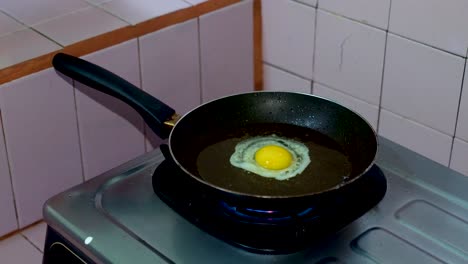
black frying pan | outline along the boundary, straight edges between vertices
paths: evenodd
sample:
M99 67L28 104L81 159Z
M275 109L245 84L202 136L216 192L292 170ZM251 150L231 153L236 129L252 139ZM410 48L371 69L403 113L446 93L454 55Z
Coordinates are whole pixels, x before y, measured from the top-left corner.
M221 196L228 202L262 208L295 207L314 201L326 200L338 194L343 189L352 190L354 182L370 169L374 162L378 146L375 132L369 124L356 113L332 101L312 95L286 92L256 92L232 95L208 102L194 109L179 119L172 108L114 74L96 65L69 55L59 53L53 57L53 66L60 72L82 83L121 100L136 110L155 133L163 139L168 137L171 156L174 163L194 180L197 186ZM288 180L281 181L256 175L230 165L229 158L240 138L272 134L308 143L311 162L306 170L301 174Z

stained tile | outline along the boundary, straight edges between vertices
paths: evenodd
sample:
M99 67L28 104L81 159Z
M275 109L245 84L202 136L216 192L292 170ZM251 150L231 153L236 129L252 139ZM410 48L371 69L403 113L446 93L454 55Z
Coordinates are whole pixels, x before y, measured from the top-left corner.
M5 146L2 123L0 118L0 206L1 210L0 225L0 236L4 235L13 231L17 229L17 222L14 204L14 199L12 189L10 172L9 171L9 166ZM4 88L0 87L0 90Z
M64 190L82 182L82 171L78 135L74 100L71 82L68 78L58 75L52 68L25 77L4 85L0 91L0 99L6 143L11 170L20 228L30 224L42 218L42 206L48 198Z
M355 0L351 1L345 0L321 0L319 4L321 9L324 9L343 16L348 17L361 22L367 24L383 29L387 29L390 10L390 4L391 0Z
M42 263L42 253L38 250L22 236L19 234L4 240L0 241L0 257L1 263L10 264L37 264Z
M5 68L24 61L49 53L57 50L61 48L60 46L51 41L30 29L25 29L0 37L0 46L2 50L9 51L7 52L2 52L0 59L0 68Z
M314 39L315 17L316 10L303 4L288 0L262 0L262 7L263 39L263 59L270 64L275 65L308 79L312 79L313 69L313 61Z
M384 137L431 159L446 166L448 166L452 142L452 137L430 128L390 112L386 110L382 109L380 115L379 129L378 133Z
M264 64L263 68L264 90L275 91L286 91L290 92L311 93L311 81L297 76L277 68L266 64Z
M426 44L463 56L467 55L468 32L465 27L468 23L468 2L463 0L392 0L389 30L395 33Z
M85 86L79 82L75 82L78 120L81 142L83 161L85 179L89 179L140 155L144 153L143 122L138 113L126 104L108 95ZM132 40L85 56L83 58L106 69L138 86L140 82L139 77L138 44L136 40Z
M465 61L461 58L391 34L388 37L382 98L382 107L386 109L420 123L438 130L449 135L454 135L455 125Z
M23 0L19 1L15 0L2 0L0 4L0 9L14 17L20 21L30 26L61 15L87 7L88 3L82 0L43 0L39 1L33 0Z
M0 10L0 37L7 34L12 33L14 32L25 28L25 26L18 22L14 19L4 13L3 14Z
M184 114L200 104L201 97L200 82L199 52L198 37L198 24L196 18L144 36L140 38L140 56L142 75L142 88L149 93L175 109L177 113ZM152 147L158 146L162 141L148 129L147 132L147 137L151 143Z
M204 102L227 95L254 90L253 75L253 1L247 0L201 16L199 20L200 26L200 38L202 85L202 98Z
M355 97L375 105L379 104L385 47L386 36L384 31L380 30L319 10L317 20L316 53L314 69L314 76L315 80Z
M29 228L23 231L22 234L32 243L43 253L45 241L46 236L47 224L44 222L40 222L40 223Z
M98 8L90 6L90 7L62 16L34 26L35 29L62 45L66 46L74 43L83 40L129 25L121 20Z
M137 24L144 21L169 13L176 11L180 9L185 8L190 6L189 4L181 0L169 0L171 1L163 0L113 0L100 5L102 7L113 14L131 24Z
M313 89L313 94L329 99L338 103L354 111L360 115L369 122L371 126L375 129L377 129L377 124L378 120L379 110L378 106L370 104L361 100L345 94L315 82Z

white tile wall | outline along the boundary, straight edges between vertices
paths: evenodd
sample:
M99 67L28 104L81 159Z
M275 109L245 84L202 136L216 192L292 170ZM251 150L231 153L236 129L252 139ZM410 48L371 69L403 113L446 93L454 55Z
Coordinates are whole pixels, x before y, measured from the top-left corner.
M60 46L34 31L30 29L25 29L0 37L1 56L0 57L0 68L5 68L24 61L55 51L61 48ZM9 52L3 52L7 50Z
M51 68L4 85L0 90L0 99L6 143L11 170L20 228L39 220L42 216L42 204L51 196L83 181L73 90L69 78L60 76Z
M181 0L169 0L171 1L163 0L111 0L113 1L106 2L100 5L103 8L109 12L131 24L136 24L150 19L156 17L182 9L190 6L189 4Z
M274 91L285 91L305 93L311 93L311 81L292 74L270 65L264 64L263 67L263 77L264 85L263 90Z
M86 8L48 21L34 26L35 29L64 46L66 46L82 40L102 34L127 25L129 25L118 18L115 17L99 8L90 6ZM73 35L69 33L73 31Z
M253 70L253 0L247 0L201 16L199 20L200 26L200 41L201 63L202 85L202 99L204 102L230 94L250 91L254 91Z
M418 41L466 57L468 44L468 31L466 27L468 23L468 1L462 0L392 0L391 12L389 30L395 33Z
M17 223L11 181L11 176L10 176L8 160L5 145L3 131L3 126L0 118L0 206L1 210L0 223L0 237L4 235L17 229Z
M391 0L355 0L351 1L347 0L320 0L319 2L320 8L342 15L365 24L371 25L383 29L387 29L390 9L390 4Z
M338 103L354 111L360 115L369 122L374 129L377 130L378 117L379 113L379 108L377 105L373 105L361 100L332 89L316 82L314 82L313 90L313 94L329 99Z
M463 174L468 175L468 142L455 138L453 144L452 154L450 164L450 168L451 168Z
M7 34L8 34L22 29L26 27L20 23L4 13L0 11L0 37Z
M144 36L139 39L142 77L142 88L149 93L175 109L180 114L184 114L200 104L201 98L199 56L198 27L197 19L188 21ZM147 146L149 150L159 145L162 141L151 131L147 129L148 138L151 144Z
M34 264L42 262L42 253L37 249L22 236L19 234L5 240L0 241L0 258L2 263L9 264Z
M136 111L124 103L112 97L83 85L75 81L77 112L85 179L87 180L142 154L145 152L143 130L143 121ZM140 86L140 77L137 40L131 40L126 42L88 55L83 58L104 68L116 74L137 86Z
M460 106L458 112L458 118L456 130L456 137L457 137L466 141L468 141L468 73L465 68L465 73L463 86L461 98L460 102Z
M46 233L47 228L47 224L44 222L40 222L40 223L28 228L22 232L23 235L41 251L43 252L44 248Z
M271 64L287 70L305 78L312 79L313 69L314 40L315 22L315 16L316 12L314 8L300 3L288 0L262 0L263 42L264 42L263 51L263 60Z
M311 6L316 7L317 5L318 0L295 0L295 1L306 4Z
M464 59L391 34L388 38L382 101L382 107L395 113L453 136L454 132L464 66Z
M0 3L0 9L11 15L20 21L28 25L33 25L55 17L87 7L88 3L82 0L43 0L39 1L35 0L23 0L19 1L15 0L2 0Z
M437 162L447 166L449 165L449 161L452 142L452 137L425 126L390 112L386 110L382 109L380 114L379 133L380 135L406 147Z
M0 86L0 106L4 129L0 121L0 205L3 210L0 219L0 236L15 229L24 227L40 219L44 202L50 197L89 178L144 152L143 122L133 110L110 97L77 83L77 89L73 90L73 81L52 69L48 69ZM181 114L200 104L201 98L201 76L204 81L205 100L230 93L253 90L253 40L252 1L248 0L205 16L198 20L194 19L159 32L142 37L139 47L136 39L89 55L84 58L113 71L138 86L142 80L145 90L162 97ZM79 32L70 38L62 38L62 28L56 29L53 24L67 25L78 17L87 23L96 19L97 26L88 30L101 32L113 29L113 24L100 20L90 10L97 11L81 0L57 1L57 9L50 10L36 9L30 17L26 11L23 19L34 21L49 20L42 29L65 45L87 37L88 31ZM10 54L0 56L0 68L59 49L60 46L29 29L18 28L15 23L1 23L6 17L0 17L0 31L8 33L9 39L0 37L0 47L10 49ZM39 263L41 255L25 238L41 249L46 225L40 225L9 239L9 243L0 245L0 260L14 263ZM130 1L134 8L125 13L132 22L143 21L148 14L158 15L189 6L185 1L166 3L159 9L152 8L154 1ZM122 11L129 1L88 0L95 5L105 2L115 2L113 11ZM18 1L0 2L0 10L9 5L18 8ZM4 131L8 153L2 145ZM148 10L143 10L141 3L150 4ZM7 165L11 167L11 184ZM58 13L66 16L57 19ZM202 76L200 64L205 69ZM85 6L75 5L77 1ZM15 214L14 202L16 206L17 220Z
M339 90L345 93L375 105L379 105L385 45L386 36L384 31L380 30L319 10L318 13L317 24L314 75L314 80Z

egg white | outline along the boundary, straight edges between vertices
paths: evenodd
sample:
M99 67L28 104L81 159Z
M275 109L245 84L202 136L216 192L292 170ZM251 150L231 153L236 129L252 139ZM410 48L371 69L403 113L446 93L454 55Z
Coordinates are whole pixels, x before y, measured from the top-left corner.
M249 138L240 142L235 146L235 150L230 159L230 163L234 166L267 178L273 178L277 180L287 180L303 172L310 162L309 151L307 147L302 143L290 139L279 137L275 135L269 136L261 136ZM288 150L292 156L292 162L290 166L281 170L272 170L261 167L255 160L255 154L258 150L267 145L274 145L282 147Z

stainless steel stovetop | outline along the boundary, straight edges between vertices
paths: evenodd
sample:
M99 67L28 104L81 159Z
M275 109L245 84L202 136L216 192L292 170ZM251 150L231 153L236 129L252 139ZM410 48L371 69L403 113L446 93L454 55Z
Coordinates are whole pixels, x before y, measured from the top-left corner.
M387 177L388 188L384 199L374 208L332 238L325 241L319 246L290 255L261 255L247 252L227 244L202 231L177 214L156 196L151 185L151 175L163 158L159 150L151 152L52 198L44 205L44 217L49 226L58 232L68 241L97 263L266 263L434 263L468 263L468 178L385 139L381 138L377 164Z

